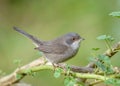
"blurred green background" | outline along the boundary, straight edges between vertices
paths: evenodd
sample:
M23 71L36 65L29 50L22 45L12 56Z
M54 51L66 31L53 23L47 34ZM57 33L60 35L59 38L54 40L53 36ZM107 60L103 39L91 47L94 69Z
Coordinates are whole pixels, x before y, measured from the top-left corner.
M97 54L102 53L106 50L106 48L104 42L96 40L96 37L103 34L112 35L116 39L114 43L120 40L120 28L119 19L109 16L108 14L114 11L119 11L120 5L120 1L118 0L0 0L0 70L4 71L7 74L12 73L14 69L18 68L16 64L14 64L14 60L19 59L22 61L21 64L24 65L40 57L40 53L39 52L34 50L34 46L30 40L29 40L12 29L13 26L16 26L44 40L48 40L52 39L69 32L76 32L86 39L82 44L80 49L77 55L72 59L66 62L67 63L72 65L85 66L89 61L89 57L91 57L93 52L91 48L99 47L100 49ZM42 71L38 72L36 77L29 76L25 77L22 81L26 82L33 85L34 86L63 86L63 77L56 79L53 76L53 72L44 70L46 71ZM120 66L119 62L118 58L119 60L120 52L111 59L113 65L116 66Z

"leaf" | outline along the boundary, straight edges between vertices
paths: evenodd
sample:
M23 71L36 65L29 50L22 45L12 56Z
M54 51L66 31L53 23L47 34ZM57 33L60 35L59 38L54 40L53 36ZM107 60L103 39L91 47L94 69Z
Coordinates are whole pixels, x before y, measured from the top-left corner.
M64 80L64 82L65 86L68 86L69 81L70 83L70 78L68 77L67 76Z
M101 48L92 48L92 50L97 51Z
M114 41L115 40L112 36L108 35L101 35L96 38L99 40L105 40Z
M22 75L21 74L17 74L16 77L17 79L21 79Z
M89 57L89 61L91 62L95 62L94 63L98 60L94 57Z
M108 66L107 69L107 74L111 74L114 73L113 68Z
M105 35L100 35L102 36L98 36L97 39L100 40L104 40L108 37Z
M65 86L74 86L76 84L76 80L72 77L68 76L64 79L64 82Z
M106 80L105 83L108 84L114 84L115 83L115 79L111 79L113 78Z
M94 64L98 65L96 66L103 71L106 71L106 68L104 64L99 61L98 61Z
M54 77L57 78L61 76L62 70L61 68L57 68L54 73Z
M116 79L116 84L115 82L116 86L120 86L120 80L118 79Z
M120 18L120 12L113 12L108 15L115 17Z
M96 64L98 68L105 72L107 74L109 74L114 73L111 62L109 57L105 55L98 55L98 61L94 64Z
M70 65L66 64L68 65L65 66L67 71L70 71Z
M112 78L107 80L104 82L108 85L119 86L120 86L120 80L118 79L114 79Z
M98 59L104 62L106 56L104 55L98 55Z
M38 51L38 55L41 56L43 56L43 52Z
M111 36L108 35L107 38L109 41L114 41L115 39Z
M25 69L25 73L29 75L33 75L33 73L31 69L27 69L26 71Z
M111 64L110 58L108 56L104 55L98 55L98 59L107 64Z

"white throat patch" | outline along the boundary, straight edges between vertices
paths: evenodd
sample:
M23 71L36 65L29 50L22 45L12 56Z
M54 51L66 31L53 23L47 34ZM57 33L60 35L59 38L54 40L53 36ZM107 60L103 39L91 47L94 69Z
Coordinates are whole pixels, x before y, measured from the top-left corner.
M72 49L77 50L75 49L79 48L80 44L79 46L80 40L77 41L73 42L71 45Z

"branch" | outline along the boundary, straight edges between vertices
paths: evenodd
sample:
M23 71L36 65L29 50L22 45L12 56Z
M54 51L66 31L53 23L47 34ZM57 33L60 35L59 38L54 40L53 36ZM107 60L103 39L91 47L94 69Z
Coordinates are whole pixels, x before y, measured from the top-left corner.
M106 52L102 54L105 55L109 57L110 58L117 53L120 49L120 42L116 43L112 48L113 49L109 49L105 51ZM87 65L87 67L94 68L95 67L95 63L91 62Z
M38 66L42 64L44 64L44 60L42 59L38 59L26 65L21 67L22 68L17 68L14 72L9 75L5 76L1 78L0 79L0 86L10 86L10 85L19 81L25 76L25 74L21 74L21 76L18 80L17 75L18 74L20 70L28 69L33 67Z
M9 75L5 76L1 78L0 79L0 86L9 86L17 82L18 82L27 75L29 70L32 72L35 72L43 70L54 70L54 67L51 65L47 65L44 60L45 59L42 58L38 59L26 65L16 69L14 72ZM89 63L86 67L70 66L71 72L72 70L75 74L75 77L90 79L96 79L101 80L103 81L112 77L114 76L108 76L106 77L101 75L93 74L89 74L92 73L94 69L94 65L96 64L92 63ZM105 55L111 57L118 52L119 49L120 51L120 42L119 42L113 47L112 48L112 52L111 50L107 50L104 54ZM59 64L57 65L63 69L65 69L66 65L67 64ZM120 75L118 74L117 73L114 77L120 78ZM65 74L64 70L63 73L64 74Z
M8 76L1 79L0 80L0 86L8 86L16 82L20 81L23 77L29 73L28 71L30 70L32 73L35 72L45 70L52 70L53 72L54 68L52 65L48 65L40 64L42 65L32 67L28 67L27 69L24 67L22 67L18 69L13 73ZM109 76L106 77L106 76L99 75L87 73L79 73L75 72L73 73L76 78L92 79L96 79L104 81L113 78L111 77L115 77L119 78L120 76L120 74L113 75ZM62 70L62 74L66 74L64 70ZM19 78L17 78L17 75L19 75Z
M9 75L6 76L1 78L0 81L0 86L8 86L17 82L18 82L30 72L35 72L43 70L54 70L54 66L45 64L45 62L43 58L39 58L41 59L38 59L26 65L16 69L14 72ZM83 67L74 66L70 66L70 69L74 72L78 72L87 73L85 72L89 73L87 72L93 72L93 68ZM58 64L58 66L64 69L66 66L66 64Z

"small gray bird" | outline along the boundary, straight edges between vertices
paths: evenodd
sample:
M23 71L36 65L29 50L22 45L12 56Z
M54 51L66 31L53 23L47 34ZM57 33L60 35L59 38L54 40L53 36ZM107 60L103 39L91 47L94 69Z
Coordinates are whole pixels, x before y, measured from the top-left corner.
M14 31L15 30L20 33L22 34L33 41L36 46L35 50L36 49L40 51L43 52L44 56L45 54L45 57L49 62L54 63L60 63L65 61L71 58L76 55L76 54L78 51L80 46L80 42L85 39L81 37L80 36L80 35L76 33L69 33L55 39L50 41L44 41L40 40L34 36L29 34L26 32L16 27L14 27Z

